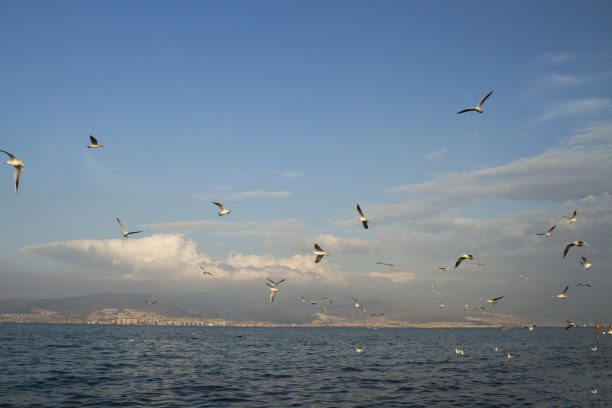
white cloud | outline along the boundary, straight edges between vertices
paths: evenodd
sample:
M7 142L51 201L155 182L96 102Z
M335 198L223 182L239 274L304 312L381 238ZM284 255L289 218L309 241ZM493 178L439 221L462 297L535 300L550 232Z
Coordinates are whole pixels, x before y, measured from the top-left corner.
M433 161L438 159L444 156L448 150L448 148L447 147L443 147L435 151L424 155L424 158L429 161Z
M575 86L583 84L587 79L583 77L579 77L571 75L566 75L555 73L549 73L541 78L539 81L545 85L553 87L562 86Z
M303 175L303 173L298 171L287 170L283 175L284 177L288 177L290 178L295 177L299 177Z
M545 122L557 117L575 115L582 115L590 113L598 113L604 111L608 111L612 110L612 103L609 99L599 98L585 98L587 99L582 99L564 102L555 104L549 107L538 119L539 122Z
M376 278L381 278L390 280L395 283L402 284L407 284L413 282L415 279L415 274L407 272L385 272L387 273L379 272L371 272L366 275Z
M287 191L268 191L270 192L258 190L256 191L236 192L231 194L229 197L232 200L236 200L246 198L260 198L264 197L269 198L286 197L291 195L291 193Z
M576 55L572 53L563 51L565 52L556 52L558 53L548 52L544 53L537 57L536 56L536 61L544 61L557 64L572 61L576 58Z
M237 222L209 220L199 221L183 221L149 224L143 225L143 227L158 230L181 232L191 232L201 230L206 230L213 231L213 235L220 236L263 236L270 237L279 236L283 237L301 234L305 227L305 223L297 219L286 219L281 221L257 222L253 221L247 222Z
M577 134L570 139L569 144L574 145L597 142L605 142L612 143L612 123L606 123L588 127L577 132Z
M378 241L363 240L356 238L342 238L327 234L321 234L314 238L314 242L318 244L325 250L330 253L342 253L365 254L371 254L379 252L382 244ZM309 241L310 244L313 241Z

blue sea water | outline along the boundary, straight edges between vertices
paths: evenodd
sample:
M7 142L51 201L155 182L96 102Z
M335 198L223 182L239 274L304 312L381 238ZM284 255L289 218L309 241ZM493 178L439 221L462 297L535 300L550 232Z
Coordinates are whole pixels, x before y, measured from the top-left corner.
M532 332L521 329L446 329L272 328L104 326L29 324L0 324L0 407L9 407L292 407L505 407L528 406L564 407L599 407L612 405L612 335L601 336L598 351L592 351L596 331L592 328L537 328ZM455 348L464 349L464 355L455 354ZM356 353L356 346L361 346L364 353ZM598 383L598 394L591 392ZM508 360L508 351L516 357Z

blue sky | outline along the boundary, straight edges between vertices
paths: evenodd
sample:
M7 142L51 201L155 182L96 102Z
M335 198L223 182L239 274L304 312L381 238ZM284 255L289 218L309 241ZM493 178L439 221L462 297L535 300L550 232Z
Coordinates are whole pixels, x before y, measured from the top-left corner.
M301 293L312 297L332 294L347 304L337 314L351 313L349 293L397 312L397 318L409 320L411 307L429 310L442 320L431 284L437 284L450 315L464 316L463 304L505 294L495 313L589 321L609 319L612 254L612 35L610 2L539 1L417 2L394 1L222 2L195 1L59 2L3 1L0 5L1 96L0 147L25 161L18 195L14 193L11 167L0 166L0 199L5 233L0 236L0 298L77 296L104 291L142 293L216 292L263 307L271 321L276 307L293 307ZM476 254L485 266L467 263L449 272L437 271L467 251ZM287 279L273 305L267 305L266 275ZM455 112L474 105L493 89L482 114ZM593 248L572 248L564 261L561 256L564 244L582 238ZM142 229L144 233L122 240L116 216L130 229ZM367 231L360 226L354 206L358 201L372 224ZM332 254L319 264L313 264L314 241ZM218 217L212 201L220 201L233 211L229 216ZM197 265L204 265L216 274L214 280L203 282ZM568 284L569 298L561 304L550 298ZM86 149L89 134L95 135L105 148ZM576 260L585 254L595 265L586 272ZM579 220L571 225L560 216L578 210ZM557 224L550 239L534 236ZM593 284L590 290L574 286L581 280ZM395 267L380 267L375 261L394 262Z

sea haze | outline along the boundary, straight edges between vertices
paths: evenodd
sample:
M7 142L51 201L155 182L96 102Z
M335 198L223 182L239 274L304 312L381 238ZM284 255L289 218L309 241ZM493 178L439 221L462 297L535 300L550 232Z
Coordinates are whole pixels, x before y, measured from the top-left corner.
M591 351L596 341L594 328L537 328L533 331L518 329L411 329L314 328L160 327L25 324L0 324L0 407L53 406L105 407L112 406L156 407L281 406L401 407L412 406L560 406L610 406L612 335L601 335L598 351ZM464 349L464 355L456 354L455 349ZM356 353L356 346L362 347L364 353ZM598 385L598 395L590 392ZM507 353L515 356L508 360Z

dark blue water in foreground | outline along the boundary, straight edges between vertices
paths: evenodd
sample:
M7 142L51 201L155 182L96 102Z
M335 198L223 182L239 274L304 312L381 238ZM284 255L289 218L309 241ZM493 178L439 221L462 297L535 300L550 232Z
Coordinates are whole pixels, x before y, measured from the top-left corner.
M590 351L595 341L595 329L536 328L533 332L521 329L389 329L369 330L365 328L259 328L102 326L25 324L0 324L0 406L91 407L129 406L156 407L160 406L207 407L232 406L374 407L530 406L587 407L612 406L612 335L600 336L599 351ZM464 349L464 356L455 354L455 348ZM355 352L356 345L364 348L362 355ZM515 355L515 359L507 359L507 352ZM591 394L597 383L599 393Z

